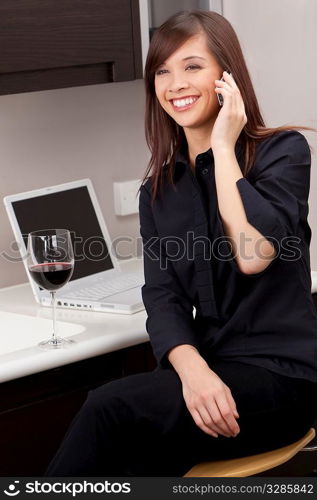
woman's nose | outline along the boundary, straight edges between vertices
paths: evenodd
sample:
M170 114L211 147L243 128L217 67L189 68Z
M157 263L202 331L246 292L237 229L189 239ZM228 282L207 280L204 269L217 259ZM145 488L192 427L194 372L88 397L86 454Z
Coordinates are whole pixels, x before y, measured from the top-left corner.
M188 86L186 86L182 84L178 85L174 85L173 87L170 87L169 91L174 94L186 88Z
M172 77L172 78L169 85L169 91L175 93L183 89L188 88L188 83L184 80L180 78L176 77Z

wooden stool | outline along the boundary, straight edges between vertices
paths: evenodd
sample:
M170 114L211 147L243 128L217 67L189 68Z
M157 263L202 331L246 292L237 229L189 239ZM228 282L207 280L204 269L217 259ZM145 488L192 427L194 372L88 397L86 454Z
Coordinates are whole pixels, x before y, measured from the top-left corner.
M316 436L315 428L311 428L304 437L294 443L278 449L250 456L240 458L217 461L205 462L200 463L192 467L183 477L247 477L273 468L288 461L300 451L306 451L304 447L308 443ZM307 447L307 452L316 448L314 445L313 447Z

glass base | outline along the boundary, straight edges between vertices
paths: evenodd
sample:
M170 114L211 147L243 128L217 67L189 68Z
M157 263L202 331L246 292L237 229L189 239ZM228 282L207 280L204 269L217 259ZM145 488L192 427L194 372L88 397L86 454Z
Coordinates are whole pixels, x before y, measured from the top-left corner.
M73 346L76 342L72 340L63 338L57 336L55 339L52 338L48 340L40 342L38 345L40 348L48 350L64 348L67 348Z

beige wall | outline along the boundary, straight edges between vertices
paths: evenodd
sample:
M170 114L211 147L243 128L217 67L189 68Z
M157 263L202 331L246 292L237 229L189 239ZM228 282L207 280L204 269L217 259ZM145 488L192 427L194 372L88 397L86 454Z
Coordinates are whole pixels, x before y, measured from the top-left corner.
M139 178L143 175L148 159L148 151L145 143L143 126L144 106L143 82L139 80L132 82L73 88L0 97L0 287L12 285L27 280L22 264L8 263L3 257L3 252L9 252L13 237L2 202L3 196L10 194L87 177L91 178L108 223L111 239L121 235L137 237L139 233L138 214L122 217L114 215L112 182ZM306 124L316 126L317 98L316 94L317 78L314 49L317 45L317 33L315 29L317 18L317 2L310 0L224 0L224 14L234 26L242 43L264 117L268 125L287 123ZM317 164L315 155L313 159L309 220L313 231L311 250L312 269L317 270ZM317 134L304 133L310 142L317 149Z
M283 124L298 124L310 126L317 128L317 67L315 63L316 59L317 35L317 1L311 0L223 0L224 9L223 14L231 23L237 32L242 46L256 91L262 113L268 126L275 126ZM311 186L309 202L310 206L309 221L312 229L311 256L311 266L313 270L317 270L317 133L303 132L315 150L315 154L312 158Z
M0 288L26 281L26 275L22 263L10 263L3 257L3 252L12 252L9 247L14 239L2 201L5 195L11 194L88 177L92 180L103 212L106 217L111 238L122 236L136 236L139 232L139 215L119 216L114 215L113 189L112 182L141 178L145 170L149 153L145 142L143 121L144 111L144 101L143 80L136 81L21 94L0 97L0 280ZM120 247L121 251L126 253L131 249Z

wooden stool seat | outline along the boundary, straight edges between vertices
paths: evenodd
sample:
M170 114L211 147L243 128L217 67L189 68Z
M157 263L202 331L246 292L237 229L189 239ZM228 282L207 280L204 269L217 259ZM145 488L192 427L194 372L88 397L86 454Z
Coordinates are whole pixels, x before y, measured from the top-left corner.
M247 477L268 470L286 462L294 456L308 443L314 438L316 433L314 428L311 428L304 437L293 443L284 447L255 455L232 459L218 461L204 462L198 464L192 467L183 477Z

